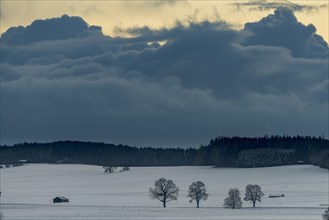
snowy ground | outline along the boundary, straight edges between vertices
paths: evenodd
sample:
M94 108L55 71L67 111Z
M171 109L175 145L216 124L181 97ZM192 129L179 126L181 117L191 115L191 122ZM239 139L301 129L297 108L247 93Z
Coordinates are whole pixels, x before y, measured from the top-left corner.
M325 208L322 204L328 204L328 171L317 167L308 165L245 169L198 167L136 167L127 172L105 174L100 166L76 165L51 165L41 164L1 169L1 211L4 215L3 219L43 219L61 219L65 220L76 219L159 219L163 220L170 219L218 219L223 220L235 219L300 220L320 220ZM250 203L244 202L242 210L230 210L221 208L229 188L238 187L244 194L244 189L247 184L258 184L262 187L265 194L262 203L258 203L256 208L252 208ZM180 187L179 200L168 203L168 208L162 208L159 201L148 199L148 189L153 186L154 180L161 177L170 178ZM204 181L210 195L208 201L201 201L201 209L194 208L195 204L188 203L187 190L190 183L199 180ZM52 199L57 196L65 196L71 199L69 203L53 204ZM284 198L268 198L268 194L285 194Z

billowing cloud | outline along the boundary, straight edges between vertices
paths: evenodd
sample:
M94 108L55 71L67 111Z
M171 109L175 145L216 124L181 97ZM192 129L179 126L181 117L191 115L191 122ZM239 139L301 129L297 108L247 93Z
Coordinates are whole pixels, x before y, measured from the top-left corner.
M36 20L30 25L26 27L21 27L23 26L9 28L6 32L1 35L1 39L4 44L25 44L42 41L51 40L61 40L73 38L78 37L83 37L90 34L94 35L96 34L100 34L102 28L95 26L89 27L87 23L83 19L79 17L71 17L64 15L60 18L55 18L44 20Z
M47 141L65 139L89 140L131 144L141 146L197 146L218 135L233 135L254 136L268 134L284 134L319 135L328 133L328 86L328 46L311 26L305 26L298 22L290 10L279 9L273 14L256 23L248 24L240 31L233 30L224 22L211 22L191 23L186 26L181 24L169 29L132 28L128 30L132 38L111 38L102 34L100 28L88 25L80 18L64 16L60 18L41 21L41 25L34 23L27 27L12 28L2 35L1 40L2 57L1 62L1 143L15 143L21 141ZM49 34L45 34L44 25L58 27ZM293 40L289 45L287 41L280 40L280 33ZM81 28L72 28L71 22L79 22Z
M306 26L298 22L296 18L292 13L290 9L280 8L275 11L273 15L270 15L262 19L258 22L250 23L245 24L245 30L251 31L254 34L246 40L245 45L266 45L273 46L282 47L286 48L290 50L294 56L303 57L324 57L324 58L328 56L328 45L321 36L317 35L315 26L311 25Z

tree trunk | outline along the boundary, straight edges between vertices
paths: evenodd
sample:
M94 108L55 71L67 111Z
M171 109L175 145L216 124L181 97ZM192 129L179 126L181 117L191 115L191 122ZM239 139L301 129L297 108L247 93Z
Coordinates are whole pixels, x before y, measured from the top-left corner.
M199 208L199 201L197 201L197 208Z
M253 202L253 206L255 209L255 202Z
M163 206L165 209L166 205L166 201L163 201Z

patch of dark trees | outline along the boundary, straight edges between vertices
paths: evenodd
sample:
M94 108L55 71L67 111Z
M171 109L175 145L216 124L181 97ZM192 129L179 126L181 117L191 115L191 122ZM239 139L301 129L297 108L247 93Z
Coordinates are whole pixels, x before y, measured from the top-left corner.
M298 136L265 136L256 138L244 137L219 137L211 140L209 144L198 148L191 148L187 149L177 148L154 148L148 147L144 148L132 147L125 145L119 145L91 142L69 141L61 141L49 143L22 143L11 146L0 146L0 164L14 164L21 160L27 160L28 163L73 163L97 165L123 166L202 166L206 165L222 167L261 167L287 165L300 164L301 163L317 165L324 168L329 168L329 140L322 137Z

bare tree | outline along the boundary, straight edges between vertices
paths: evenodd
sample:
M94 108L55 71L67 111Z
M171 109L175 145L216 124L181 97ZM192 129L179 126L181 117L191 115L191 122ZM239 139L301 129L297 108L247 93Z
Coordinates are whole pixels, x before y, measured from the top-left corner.
M323 215L322 213L322 216L323 220L329 220L329 206L327 210L326 209Z
M130 169L130 167L123 167L120 171L120 172L129 171Z
M177 200L178 196L179 189L173 181L169 179L168 180L164 178L159 178L161 179L156 180L154 184L155 184L154 188L150 188L149 191L149 195L151 199L157 199L163 203L163 207L166 207L166 203L175 200Z
M258 185L254 185L248 184L246 187L245 192L246 190L245 194L244 201L249 201L253 203L253 207L255 207L256 201L261 202L261 197L265 196L264 195L260 186Z
M188 197L192 198L189 201L190 203L194 201L195 199L197 206L197 208L199 208L199 204L200 200L205 200L207 199L209 195L206 191L207 190L204 183L200 181L196 181L198 182L194 182L189 186Z
M107 173L114 173L117 168L112 166L103 166L104 172Z
M235 188L231 189L229 189L228 196L224 201L224 207L227 208L233 208L231 209L241 208L242 206L242 201L240 196L240 192L239 189Z

